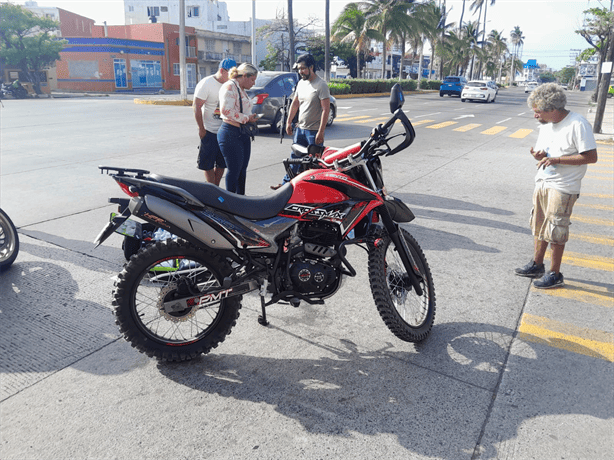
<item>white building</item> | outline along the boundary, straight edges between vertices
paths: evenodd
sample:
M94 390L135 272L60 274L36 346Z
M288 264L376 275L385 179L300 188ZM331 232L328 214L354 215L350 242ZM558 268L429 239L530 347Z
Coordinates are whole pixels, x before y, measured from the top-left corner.
M215 0L185 0L185 7L186 11L185 26L195 28L199 30L251 37L252 31L251 21L231 21L228 12L226 2ZM140 24L153 22L179 24L179 1L175 0L124 0L124 6L125 24ZM266 42L256 42L256 61L257 65L267 55ZM269 24L269 20L255 19L256 28Z

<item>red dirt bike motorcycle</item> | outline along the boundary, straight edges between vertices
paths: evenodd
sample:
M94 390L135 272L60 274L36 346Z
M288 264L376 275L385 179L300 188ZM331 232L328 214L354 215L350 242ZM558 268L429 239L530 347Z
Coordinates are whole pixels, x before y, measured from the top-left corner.
M113 295L114 314L122 334L135 348L151 357L169 361L187 360L210 351L226 338L238 318L243 294L258 290L261 301L260 324L267 325L266 308L275 303L286 303L296 307L302 302L321 304L337 292L346 276L355 276L356 272L346 257L348 245L357 245L368 251L368 276L374 301L382 319L393 334L404 341L417 342L424 340L430 332L435 317L435 294L430 270L422 250L414 238L397 223L410 221L415 217L406 205L385 192L380 157L401 152L414 141L415 131L402 109L404 97L397 84L391 93L391 120L373 129L369 139L342 150L328 150L322 157L291 160L310 167L268 197L245 197L228 192L214 185L151 174L147 171L101 166L131 198L120 215L115 215L97 237L95 243L99 245L128 220L132 214L179 237L144 246L132 257L118 276ZM396 120L401 122L403 132L390 134ZM399 145L389 147L395 137Z

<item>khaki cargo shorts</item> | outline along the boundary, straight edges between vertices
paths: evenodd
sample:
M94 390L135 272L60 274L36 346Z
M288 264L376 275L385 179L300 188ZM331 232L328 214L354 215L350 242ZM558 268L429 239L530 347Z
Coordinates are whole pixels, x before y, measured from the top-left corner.
M531 212L530 225L533 235L541 240L556 244L564 244L568 241L569 235L570 218L572 211L574 205L579 196L578 194L565 194L551 188L546 188L542 182L541 184L537 184L533 196L533 208Z

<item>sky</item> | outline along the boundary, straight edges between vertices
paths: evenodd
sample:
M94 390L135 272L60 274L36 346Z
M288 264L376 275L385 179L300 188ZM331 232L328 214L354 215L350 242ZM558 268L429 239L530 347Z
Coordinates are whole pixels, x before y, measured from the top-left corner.
M583 10L594 7L610 7L611 0L496 0L494 5L488 7L486 34L495 29L500 32L509 40L511 30L519 26L525 38L521 59L525 62L529 59L536 59L539 64L545 64L556 70L560 69L572 63L571 50L583 50L589 47L588 43L574 31L582 26ZM94 19L98 25L105 21L110 25L124 24L123 0L74 0L70 1L36 0L39 6L55 6ZM293 0L294 19L300 21L314 16L324 20L325 0ZM252 0L226 0L231 21L247 21L251 18ZM277 10L285 10L288 0L256 0L256 17L260 19L273 19ZM448 22L460 22L463 0L445 0L449 11ZM330 18L332 24L349 0L330 0ZM476 20L478 15L468 9L473 0L467 0L463 21ZM24 0L17 0L12 3L24 4ZM149 0L149 3L156 4L156 0Z

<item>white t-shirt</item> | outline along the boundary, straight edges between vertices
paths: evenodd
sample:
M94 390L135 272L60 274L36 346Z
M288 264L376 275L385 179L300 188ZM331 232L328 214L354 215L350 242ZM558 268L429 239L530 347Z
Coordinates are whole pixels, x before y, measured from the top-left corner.
M534 150L543 150L547 152L547 156L554 158L585 152L596 148L596 143L592 132L592 128L588 121L577 113L571 112L559 123L548 123L540 126L540 131ZM563 193L580 194L581 181L587 171L587 165L566 165L557 164L544 168L539 168L534 181L544 181L546 187L555 189Z
M194 91L194 97L204 101L202 108L204 125L207 132L217 133L222 124L222 120L220 116L219 103L219 91L222 86L222 83L218 82L213 75L212 75L201 80L197 85Z

